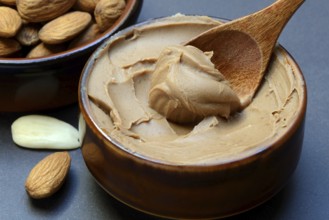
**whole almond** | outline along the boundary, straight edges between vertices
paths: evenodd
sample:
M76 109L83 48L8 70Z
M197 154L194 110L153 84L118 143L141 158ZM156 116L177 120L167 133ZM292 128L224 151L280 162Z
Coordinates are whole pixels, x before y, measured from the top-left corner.
M12 123L11 128L12 138L15 144L22 147L34 149L73 149L77 148L81 146L80 137L79 131L74 127L70 124L66 122L50 116L32 114L19 117Z
M0 0L0 5L1 3L5 5L15 6L16 4L16 0Z
M37 25L33 24L25 24L27 25L23 25L16 35L16 38L21 44L25 46L29 46L36 45L39 41L38 33L40 28Z
M48 21L53 19L65 13L75 4L76 0L17 0L17 7L18 11L22 18L26 19L27 21L34 22L39 22Z
M83 11L91 13L95 10L96 4L100 1L98 0L77 0L74 6L73 5L74 9L75 9L79 11Z
M21 26L22 25L22 21L17 11L9 7L4 6L0 6L0 37L4 37L9 38L15 36L17 32Z
M1 38L0 36L0 57L6 57L12 54L13 54L21 49L21 45L15 39L5 38Z
M49 44L57 44L65 42L72 39L86 28L91 21L91 16L88 12L73 11L75 12L70 12L59 17L49 22L41 28L39 33L39 37L44 43Z
M69 48L74 48L88 43L96 39L101 33L99 29L97 24L96 23L92 23L88 28L81 33L69 44Z
M100 0L97 4L94 13L95 18L98 25L101 31L104 31L111 27L117 19L122 13L126 5L124 0Z
M34 168L30 172L26 180L25 185L26 190L30 197L37 199L45 198L50 196L57 192L63 184L65 180L70 168L71 160L70 156L68 152L57 152L49 155L36 164Z
M51 45L47 45L43 43L40 43L32 49L30 51L27 55L26 58L34 58L43 57L55 54L61 52L65 51L66 50L66 46L63 44Z

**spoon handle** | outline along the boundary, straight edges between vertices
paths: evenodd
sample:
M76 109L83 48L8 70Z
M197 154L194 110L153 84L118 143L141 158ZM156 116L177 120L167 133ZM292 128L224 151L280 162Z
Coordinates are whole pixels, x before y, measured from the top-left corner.
M248 26L244 31L254 38L256 42L258 42L260 47L263 52L263 57L270 57L270 56L279 36L281 33L284 27L295 12L299 7L306 0L278 0L271 5L249 16L243 17L235 22L240 25L242 21Z

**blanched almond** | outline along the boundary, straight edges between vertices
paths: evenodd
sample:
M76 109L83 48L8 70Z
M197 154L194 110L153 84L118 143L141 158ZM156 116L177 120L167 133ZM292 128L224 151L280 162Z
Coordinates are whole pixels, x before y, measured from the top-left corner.
M28 148L39 149L74 149L80 147L80 135L77 129L71 125L65 122L49 116L37 115L27 115L19 118L14 121L11 127L13 141L18 145L22 147Z

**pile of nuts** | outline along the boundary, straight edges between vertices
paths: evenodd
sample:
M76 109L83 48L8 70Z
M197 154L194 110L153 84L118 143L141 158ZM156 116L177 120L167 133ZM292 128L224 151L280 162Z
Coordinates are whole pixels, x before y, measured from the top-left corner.
M30 0L0 0L0 57L20 57L33 58L47 56L83 45L95 39L103 32L110 28L117 19L122 13L126 5L125 0Z

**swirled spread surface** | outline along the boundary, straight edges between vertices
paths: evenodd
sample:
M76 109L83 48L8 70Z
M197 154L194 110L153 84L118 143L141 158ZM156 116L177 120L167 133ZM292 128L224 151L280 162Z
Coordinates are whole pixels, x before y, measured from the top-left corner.
M298 113L304 95L302 91L303 83L301 76L296 74L285 52L277 47L263 82L251 104L242 111L229 115L231 110L237 107L237 101L229 88L219 95L210 88L221 88L218 83L228 86L218 73L206 67L200 72L207 77L196 80L195 75L187 76L185 69L177 80L186 91L191 90L188 94L181 93L189 100L197 100L190 109L184 107L177 112L167 111L166 102L161 104L161 99L167 99L165 94L156 93L152 95L150 91L160 85L167 87L171 72L164 73L158 65L162 58L160 54L168 52L181 53L184 49L180 46L193 37L221 23L216 20L202 16L190 16L177 15L157 20L153 23L142 25L112 40L102 55L96 60L86 88L89 96L94 119L103 131L128 151L153 160L171 164L207 164L224 162L247 156L263 149L286 132ZM213 113L213 109L203 105L205 99L216 100L224 108ZM210 83L203 90L198 98L194 98L193 93L200 93L193 86L199 83ZM190 82L187 77L192 77L193 85L183 85ZM206 108L211 109L211 114L203 114ZM199 63L209 63L203 57ZM175 105L185 105L183 99ZM159 74L158 78L152 79L152 74ZM193 68L190 63L183 68ZM162 88L166 92L172 96L172 92ZM159 101L157 108L152 104ZM214 93L215 98L206 95ZM197 107L201 114L195 113ZM224 100L218 97L227 96ZM168 117L167 112L173 113ZM188 113L188 117L183 116Z

